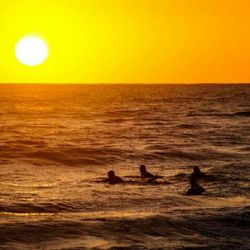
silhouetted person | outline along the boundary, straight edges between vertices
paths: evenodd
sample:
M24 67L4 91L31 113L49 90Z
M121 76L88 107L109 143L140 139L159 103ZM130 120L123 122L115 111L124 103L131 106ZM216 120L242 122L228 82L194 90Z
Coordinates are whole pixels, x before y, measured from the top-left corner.
M157 180L158 179L163 177L161 176L154 175L148 172L145 165L141 165L140 168L141 177L143 178L147 178L147 180L148 178L147 183L158 183Z
M197 183L197 179L196 178L192 178L192 176L190 180L191 187L187 192L186 194L189 195L200 195L205 192L205 189L202 187Z
M141 177L146 178L154 178L155 176L147 171L146 168L146 166L145 165L141 165L140 168Z
M112 185L122 183L124 183L124 180L121 178L115 175L115 173L112 169L111 171L109 171L107 175L108 175L108 179L107 177L106 182L107 182Z
M197 166L196 165L193 169L193 173L191 175L191 179L199 180L200 179L205 178L206 175L205 174L201 172L200 168Z

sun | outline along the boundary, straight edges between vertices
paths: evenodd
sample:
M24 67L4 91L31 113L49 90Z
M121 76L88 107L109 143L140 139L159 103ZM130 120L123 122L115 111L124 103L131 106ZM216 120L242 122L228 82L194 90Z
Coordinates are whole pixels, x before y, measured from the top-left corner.
M15 52L16 57L18 61L25 65L30 66L36 66L42 64L47 58L49 53L48 48L45 42L41 39L37 37L25 37L20 40L16 45Z

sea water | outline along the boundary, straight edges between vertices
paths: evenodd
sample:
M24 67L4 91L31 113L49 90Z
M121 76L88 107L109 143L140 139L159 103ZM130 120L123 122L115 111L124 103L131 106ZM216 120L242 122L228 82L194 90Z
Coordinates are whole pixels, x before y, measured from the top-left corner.
M250 184L250 85L0 85L0 249L189 249L250 249ZM213 180L199 182L206 190L205 195L193 197L184 195L189 187L189 177L194 166L199 166L203 172L213 176ZM140 164L145 164L151 173L163 176L157 185L150 184L138 177ZM103 181L110 169L125 180L126 184L110 186Z

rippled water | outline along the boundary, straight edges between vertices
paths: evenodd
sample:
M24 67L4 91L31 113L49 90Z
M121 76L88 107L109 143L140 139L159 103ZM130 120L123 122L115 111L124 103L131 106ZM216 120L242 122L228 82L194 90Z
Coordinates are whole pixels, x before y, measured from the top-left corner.
M105 249L122 247L130 249L152 249L156 248L171 249L215 249L249 249L250 196L250 85L83 85L31 85L0 85L0 92L0 246L4 249L79 249L90 248ZM189 186L188 177L194 165L199 165L203 171L216 177L214 181L207 181L202 183L207 192L203 197L188 197L184 195ZM138 167L141 163L147 165L151 172L165 176L161 185L149 185L139 179L130 177L139 175ZM110 186L101 182L109 169L113 169L129 183L124 185Z

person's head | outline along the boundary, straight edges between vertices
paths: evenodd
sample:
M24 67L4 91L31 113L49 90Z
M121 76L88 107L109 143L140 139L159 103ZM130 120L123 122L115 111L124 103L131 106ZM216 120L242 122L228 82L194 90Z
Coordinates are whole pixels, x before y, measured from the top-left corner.
M146 171L146 166L145 165L141 165L140 167L140 171L141 173L145 173Z
M108 172L108 176L109 178L113 178L115 176L115 172L112 170Z
M198 166L194 166L193 171L195 173L200 173L200 168Z

